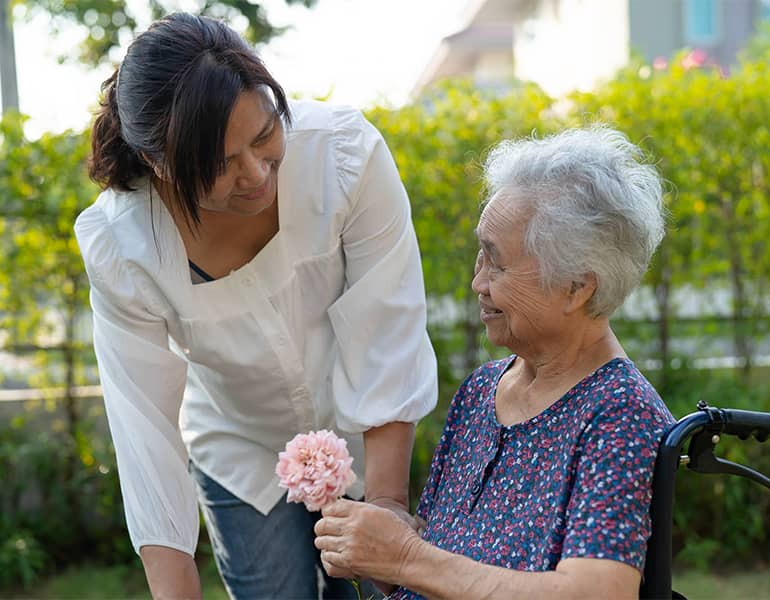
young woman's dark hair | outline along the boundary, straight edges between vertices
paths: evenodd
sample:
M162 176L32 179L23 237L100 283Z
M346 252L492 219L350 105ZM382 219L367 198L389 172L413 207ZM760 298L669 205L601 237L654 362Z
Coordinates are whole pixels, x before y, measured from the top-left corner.
M213 186L217 176L224 167L224 138L229 116L241 92L267 88L271 92L276 111L288 123L290 119L288 104L282 88L269 73L262 62L240 36L217 20L184 13L174 13L155 23L131 44L120 66L102 85L103 97L92 130L92 153L89 171L91 178L105 187L130 190L132 181L160 169L171 186L176 203L188 222L199 224L198 203Z

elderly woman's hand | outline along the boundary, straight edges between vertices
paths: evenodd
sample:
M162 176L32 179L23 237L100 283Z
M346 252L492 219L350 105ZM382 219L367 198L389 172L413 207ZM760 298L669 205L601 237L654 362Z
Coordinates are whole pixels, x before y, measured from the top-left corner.
M366 500L367 503L387 509L394 513L406 523L414 530L420 531L420 526L425 523L420 517L410 514L407 507L403 505L399 502L391 498L385 497L370 500Z
M315 545L321 552L322 563L327 573L334 577L346 577L352 571L355 575L395 584L399 583L401 571L418 545L422 542L417 532L398 515L391 510L367 503L357 502L342 499L323 509L323 518L316 523L315 530L316 536Z

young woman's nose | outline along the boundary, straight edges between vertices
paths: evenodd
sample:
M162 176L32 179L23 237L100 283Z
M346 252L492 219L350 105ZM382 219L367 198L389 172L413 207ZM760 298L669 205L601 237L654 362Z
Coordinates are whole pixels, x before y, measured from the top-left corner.
M243 160L241 171L241 178L246 185L258 186L262 185L270 173L271 165L271 161L267 160L260 156L249 153L247 153Z

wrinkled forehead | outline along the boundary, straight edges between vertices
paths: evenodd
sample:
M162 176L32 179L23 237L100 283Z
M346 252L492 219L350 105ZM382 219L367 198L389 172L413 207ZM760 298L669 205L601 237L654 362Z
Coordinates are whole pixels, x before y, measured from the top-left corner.
M520 191L514 190L502 190L495 193L486 203L480 216L477 230L481 235L485 232L502 232L506 231L512 234L520 234L529 219L531 212Z

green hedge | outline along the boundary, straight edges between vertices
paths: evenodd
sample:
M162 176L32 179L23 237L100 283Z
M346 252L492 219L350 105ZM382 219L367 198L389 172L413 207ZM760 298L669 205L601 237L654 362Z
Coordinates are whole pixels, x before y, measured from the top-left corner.
M770 410L768 382L752 363L758 343L768 333L767 294L770 284L770 82L766 61L743 62L728 75L716 67L686 68L678 57L663 71L636 62L596 91L556 102L535 86L514 81L506 94L482 92L468 82L447 82L401 109L375 108L367 113L388 141L410 196L430 304L429 327L439 360L441 392L439 410L419 425L414 460L415 493L421 486L451 397L460 380L481 362L501 351L485 345L470 282L477 246L474 234L481 200L480 165L488 149L499 140L602 120L620 129L648 152L668 182L669 232L644 283L652 293L656 314L644 323L617 320L618 330L635 360L654 359L666 367L649 375L677 417L692 411L699 398L711 403ZM34 353L39 363L33 384L66 386L92 382L94 362L78 317L88 310L88 285L72 232L73 218L97 193L83 170L89 144L84 134L47 135L33 142L24 137L22 117L7 114L0 123L0 278L0 329L6 333L2 350ZM135 560L126 536L112 449L70 397L64 401L68 418L61 429L39 431L20 420L0 432L0 585L31 582L42 570L85 559L109 562ZM749 562L770 555L768 494L753 483L681 473L676 512L676 541L682 561L699 566L718 555ZM673 337L705 334L731 341L730 353L744 360L747 367L735 372L695 371L672 348ZM732 297L726 315L703 314L704 322L678 320L674 292L686 284L703 293L716 289L727 289ZM768 468L768 447L725 443L719 446L730 458ZM53 330L47 316L53 310L67 323L62 340L47 350Z

